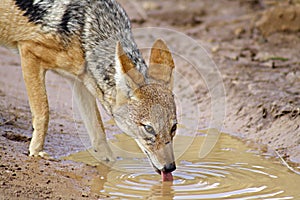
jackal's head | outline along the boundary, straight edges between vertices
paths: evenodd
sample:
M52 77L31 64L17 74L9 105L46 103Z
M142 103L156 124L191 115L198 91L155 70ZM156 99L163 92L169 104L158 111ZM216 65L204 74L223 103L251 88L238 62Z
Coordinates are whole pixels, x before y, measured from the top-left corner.
M116 105L113 111L114 118L117 124L125 133L134 138L141 149L146 153L152 164L158 173L169 173L176 169L173 150L173 138L175 134L177 126L176 109L174 98L172 91L172 72L174 68L174 64L172 56L165 43L161 40L157 40L151 49L151 53L149 65L146 76L142 75L136 68L133 63L124 52L120 44L117 45L116 62L116 76L117 88Z

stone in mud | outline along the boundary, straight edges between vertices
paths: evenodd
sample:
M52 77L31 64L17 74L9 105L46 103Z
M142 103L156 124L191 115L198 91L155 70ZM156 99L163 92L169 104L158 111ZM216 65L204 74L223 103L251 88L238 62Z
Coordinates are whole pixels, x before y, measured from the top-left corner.
M291 5L287 6L279 6L271 8L265 11L262 15L260 19L256 22L256 26L261 32L264 36L268 36L272 33L282 31L290 31L295 32L300 30L300 6L298 5Z

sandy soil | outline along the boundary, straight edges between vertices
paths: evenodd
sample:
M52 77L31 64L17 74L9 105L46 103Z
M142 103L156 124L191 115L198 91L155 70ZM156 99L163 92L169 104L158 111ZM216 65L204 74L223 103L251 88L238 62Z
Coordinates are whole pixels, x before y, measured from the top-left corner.
M300 26L299 1L283 1L279 4L276 0L238 1L223 0L219 1L174 0L158 1L138 1L130 3L122 1L132 20L134 27L142 27L153 26L168 27L185 33L194 38L206 48L221 71L226 91L227 102L226 107L227 113L224 131L251 142L263 151L274 153L275 150L287 160L296 163L300 163L300 64L299 56L300 44ZM0 163L0 199L92 199L103 198L91 192L89 182L93 176L99 176L98 172L93 167L70 162L28 158L27 151L31 135L31 116L20 69L20 62L18 56L1 47L0 52ZM75 134L85 131L80 121L74 121L71 92L67 84L59 77L53 74L48 74L47 86L51 111L51 119L46 144L46 151L56 158L86 148ZM198 103L205 108L208 100L203 100ZM108 121L109 117L105 116L103 120Z

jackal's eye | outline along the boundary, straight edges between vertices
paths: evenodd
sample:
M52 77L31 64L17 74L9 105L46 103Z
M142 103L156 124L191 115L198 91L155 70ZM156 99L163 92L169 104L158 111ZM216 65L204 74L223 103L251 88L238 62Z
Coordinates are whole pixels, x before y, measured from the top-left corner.
M155 135L156 134L154 128L152 126L148 125L143 125L146 132L148 132L150 134Z
M171 129L171 133L174 133L177 129L177 124L174 124Z

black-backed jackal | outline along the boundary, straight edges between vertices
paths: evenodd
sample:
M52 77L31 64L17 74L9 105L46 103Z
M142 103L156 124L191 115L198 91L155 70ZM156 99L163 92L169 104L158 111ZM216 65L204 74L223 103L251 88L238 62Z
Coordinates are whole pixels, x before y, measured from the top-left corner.
M49 110L45 85L45 72L51 70L67 78L74 86L75 97L83 120L89 134L93 148L99 158L107 160L113 160L112 153L107 143L101 117L96 104L96 97L106 110L114 119L119 128L134 139L142 150L146 153L157 172L162 173L165 179L172 179L171 172L176 169L172 143L176 130L177 121L174 97L171 91L172 85L174 64L171 53L165 43L161 40L157 40L152 47L148 68L132 36L130 22L125 12L115 0L0 0L0 44L17 49L21 57L22 72L26 87L33 119L32 121L34 130L29 150L31 156L44 156L43 147L49 119Z

